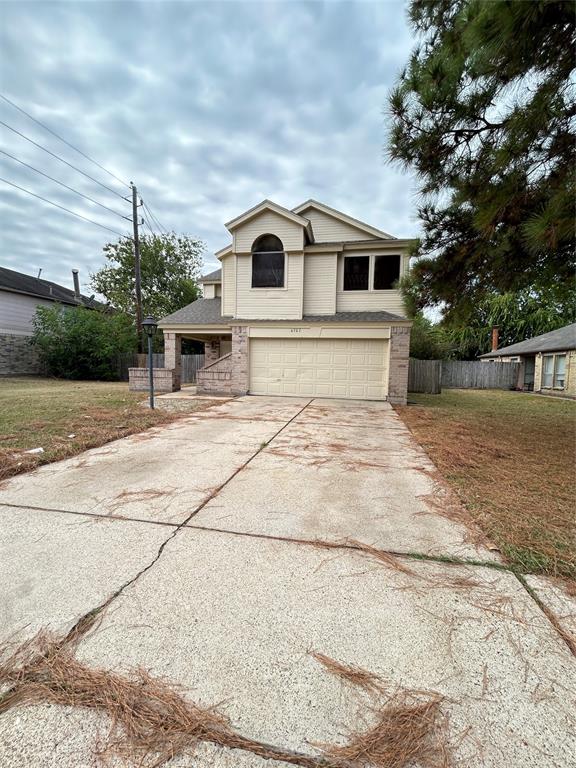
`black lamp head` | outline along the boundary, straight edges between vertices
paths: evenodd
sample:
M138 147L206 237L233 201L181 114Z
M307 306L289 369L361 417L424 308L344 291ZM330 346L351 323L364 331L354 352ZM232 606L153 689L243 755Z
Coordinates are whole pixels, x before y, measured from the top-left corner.
M157 322L153 316L147 316L142 322L142 326L144 329L148 336L152 336L155 332L157 328Z

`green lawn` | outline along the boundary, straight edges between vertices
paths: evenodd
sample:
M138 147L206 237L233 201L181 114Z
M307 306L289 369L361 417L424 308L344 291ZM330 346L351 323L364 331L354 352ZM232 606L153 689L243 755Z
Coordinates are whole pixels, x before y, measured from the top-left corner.
M91 382L33 378L0 378L0 480L14 474L33 468L39 464L61 459L151 426L173 420L177 416L160 410L151 411L138 403L146 397L129 393L126 382ZM44 448L44 453L33 455L23 452L38 447Z
M576 578L575 500L576 492L576 402L528 394L494 390L446 390L440 395L409 394L410 406L396 409L480 526L499 547L509 562L525 572L539 572Z

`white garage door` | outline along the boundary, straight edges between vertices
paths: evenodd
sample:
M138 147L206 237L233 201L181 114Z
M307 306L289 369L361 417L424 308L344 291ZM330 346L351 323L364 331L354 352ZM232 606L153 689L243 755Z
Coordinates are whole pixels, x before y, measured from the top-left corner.
M251 394L309 396L366 399L385 399L387 391L387 340L377 339L329 339L251 338L250 343L250 390Z

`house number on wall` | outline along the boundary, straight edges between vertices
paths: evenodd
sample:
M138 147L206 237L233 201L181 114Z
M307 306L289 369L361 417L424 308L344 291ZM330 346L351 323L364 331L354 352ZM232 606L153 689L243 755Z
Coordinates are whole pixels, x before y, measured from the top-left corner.
M291 334L295 334L302 333L303 329L301 328L291 328L290 331Z

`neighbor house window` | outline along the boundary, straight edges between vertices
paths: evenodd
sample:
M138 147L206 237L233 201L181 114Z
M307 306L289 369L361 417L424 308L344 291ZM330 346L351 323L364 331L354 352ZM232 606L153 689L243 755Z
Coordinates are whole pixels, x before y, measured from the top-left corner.
M257 238L252 247L252 288L284 288L285 272L285 255L282 241L274 235L267 234Z
M565 387L566 355L556 355L555 358L554 377L553 388L564 389Z
M542 365L542 388L548 388L565 389L566 357L564 353L559 355L544 355Z
M400 276L400 255L380 255L375 257L374 266L374 290L381 290L392 289Z
M369 284L369 280L370 256L351 256L344 259L344 274L343 287L344 291L359 291L368 290Z
M554 363L554 355L543 356L542 369L542 388L551 388L553 383Z

